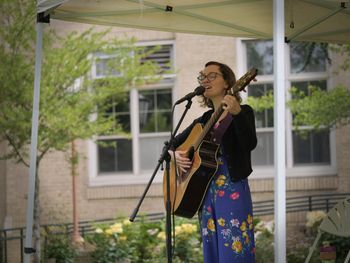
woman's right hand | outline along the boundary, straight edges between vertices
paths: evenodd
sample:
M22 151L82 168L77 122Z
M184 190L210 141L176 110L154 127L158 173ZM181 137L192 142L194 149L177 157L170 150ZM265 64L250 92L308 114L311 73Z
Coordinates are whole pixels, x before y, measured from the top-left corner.
M187 151L182 151L178 150L176 151L175 152L176 164L178 168L179 169L183 172L185 172L190 168L192 163L190 159L186 156ZM168 151L171 157L171 159L174 163L174 151L168 150L170 151Z

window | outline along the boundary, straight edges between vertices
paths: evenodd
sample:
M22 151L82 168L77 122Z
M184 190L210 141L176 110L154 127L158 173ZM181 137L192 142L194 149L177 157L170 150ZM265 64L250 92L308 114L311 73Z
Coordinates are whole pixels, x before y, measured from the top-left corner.
M290 45L290 78L291 86L296 88L308 95L308 86L315 86L323 90L327 90L327 55L324 51L321 44L308 43L302 42L292 42ZM293 128L292 134L293 152L293 163L295 166L309 164L330 164L330 135L329 131L316 132L311 130L310 127L304 126L299 129L308 130L307 134L302 134Z
M169 138L171 127L172 90L169 88L164 89L157 89L141 91L139 93L139 104L144 106L139 108L140 150L140 154L141 158L140 165L141 170L150 170L154 168L160 156L161 151L164 146L164 142Z
M112 75L115 76L120 76L121 74L121 73L116 71L109 66L109 63L113 62L113 56L109 56L104 54L96 54L98 58L95 63L95 78L101 78Z
M269 109L262 112L255 112L258 144L252 155L253 164L258 165L273 165L274 158L273 151L274 146L273 129L273 110ZM248 89L248 96L260 97L268 93L273 91L273 87L272 84L258 84Z
M273 165L274 157L274 149L273 116L273 110L266 110L263 112L256 112L256 123L258 144L252 155L252 161L253 165ZM270 41L245 41L247 58L246 65L247 69L254 67L258 69L259 75L266 76L272 76L273 70L273 43ZM259 97L265 95L269 92L273 92L273 88L272 77L263 83L258 83L256 84L252 83L248 89L248 96Z
M139 111L140 133L147 133L166 132L171 130L171 114L172 102L171 89L159 89L155 90L147 90L139 92Z
M124 135L125 136L117 134L112 136L106 136L103 138L99 139L98 150L98 174L118 172L132 171L132 140ZM112 107L106 111L107 117L112 116L121 127L124 133L131 133L131 127L130 104L129 93L126 93L123 100L118 100L118 102L112 103Z
M330 136L329 131L312 131L308 126L303 126L298 128L307 132L306 134L298 132L293 129L292 139L293 143L293 155L294 165L313 164L330 164L330 142L329 138ZM327 84L326 80L317 80L313 81L292 81L291 85L299 90L303 91L306 94L308 94L308 88L310 85L315 86L323 90L327 90Z
M131 139L122 138L120 139L99 140L107 145L98 145L98 155L99 171L98 169L99 174L103 173L121 171L127 171L132 172L132 150Z
M109 116L113 116L122 127L123 133L103 136L98 137L98 144L92 147L95 151L96 165L92 174L93 179L108 178L114 182L118 181L118 184L124 178L130 182L130 175L136 178L141 174L150 172L155 168L165 141L169 139L171 125L172 91L174 83L174 75L169 74L169 70L173 67L173 44L170 42L164 42L157 48L155 53L151 54L141 61L143 63L148 60L152 60L160 65L162 78L158 83L145 85L144 87L132 88L127 92L122 100L119 99L105 114ZM102 78L111 74L116 75L118 72L113 72L108 69L108 62L114 56L101 56L99 60L95 63L93 71L96 78ZM146 50L155 47L153 46L146 46Z
M301 42L293 42L288 45L286 49L286 58L290 58L286 61L286 79L287 77L286 90L287 96L291 97L288 91L292 86L307 93L309 84L315 86L327 91L328 76L327 71L327 55L321 44L309 44ZM330 131L316 132L306 125L298 128L308 132L302 133L298 132L292 125L293 116L287 107L286 129L287 147L287 168L294 169L307 166L312 167L316 167L322 165L332 166L332 158L331 135ZM246 69L253 67L257 68L259 73L258 77L259 81L255 83L251 83L248 89L248 96L259 97L268 93L273 92L273 42L264 40L242 40L243 55L243 62ZM259 167L268 167L273 165L274 146L273 145L273 110L264 110L266 111L256 113L256 123L258 142L257 148L252 152L252 161L254 166ZM312 52L307 51L311 48Z

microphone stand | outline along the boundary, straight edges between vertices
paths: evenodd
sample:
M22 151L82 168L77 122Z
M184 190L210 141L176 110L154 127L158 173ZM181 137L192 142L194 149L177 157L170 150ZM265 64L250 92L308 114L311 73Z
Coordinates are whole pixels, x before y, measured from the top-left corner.
M171 211L170 188L170 163L171 157L168 151L172 147L174 137L178 130L187 112L190 108L193 102L190 97L187 101L186 108L181 117L173 133L171 133L170 141L164 142L165 146L163 148L162 153L158 161L158 164L155 169L137 205L129 219L132 222L134 222L135 218L142 203L160 167L165 160L166 164L166 188L167 192L166 199L166 239L167 261L168 263L172 263L172 245L171 228L172 230L171 223ZM177 105L175 103L174 107Z

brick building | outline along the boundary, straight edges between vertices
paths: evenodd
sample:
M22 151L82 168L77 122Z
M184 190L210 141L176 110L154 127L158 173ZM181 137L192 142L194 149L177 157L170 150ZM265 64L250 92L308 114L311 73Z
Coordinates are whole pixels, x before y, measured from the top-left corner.
M118 149L102 148L91 141L77 141L79 153L84 156L79 163L78 174L78 207L80 220L90 220L130 215L135 207L157 163L164 141L168 139L169 133L166 128L170 127L169 118L172 102L190 92L197 86L196 77L207 61L214 60L225 63L232 67L238 77L244 74L249 67L253 66L261 68L257 83L252 84L244 96L259 96L272 89L272 41L260 41L240 39L228 37L206 36L121 28L114 28L110 33L112 37L135 36L138 40L138 44L148 46L161 45L162 49L152 58L161 62L170 62L175 73L164 76L164 80L160 83L138 89L131 89L128 104L115 108L111 114L115 114L129 130L131 137L117 135L96 139L117 141ZM292 117L287 108L286 126L287 196L305 195L329 192L350 192L350 126L319 134L313 133L307 138L301 138L295 133L291 123ZM42 209L42 223L65 222L72 222L72 198L70 169L64 153L54 152L47 155L40 166L40 194ZM314 62L301 71L304 53L303 49L292 43L286 47L286 73L286 90L293 86L304 90L308 84L315 84L324 89L329 89L339 84L349 87L350 82L345 73L333 73L342 58L334 55L332 65L327 64L325 57L318 55L312 58ZM11 161L0 161L0 228L9 228L25 225L27 198L28 169ZM254 173L249 178L254 200L273 200L273 111L267 111L256 115L256 121L259 143L253 154ZM162 173L160 172L156 177L150 190L141 207L140 213L163 211ZM63 35L72 30L82 30L91 26L52 20L51 25L58 33ZM204 109L199 107L199 103L194 99L194 103L183 124L182 129L195 117L201 115ZM109 57L100 57L103 59L91 69L93 78L104 77L104 59ZM179 120L184 105L180 105L175 114L175 121ZM160 116L159 122L153 120L152 125L148 125L152 117ZM0 153L6 152L6 146L3 142L0 146Z

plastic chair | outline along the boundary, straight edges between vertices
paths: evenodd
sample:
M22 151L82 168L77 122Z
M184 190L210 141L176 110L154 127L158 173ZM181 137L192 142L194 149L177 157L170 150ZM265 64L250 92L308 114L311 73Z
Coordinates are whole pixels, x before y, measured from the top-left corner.
M318 229L318 233L316 238L312 246L309 251L309 253L305 261L305 263L309 262L313 253L316 249L317 245L322 233L326 232L330 234L342 237L350 237L350 197L343 200L338 203L329 211L327 215L322 221ZM344 262L348 263L350 259L350 247L346 258Z

